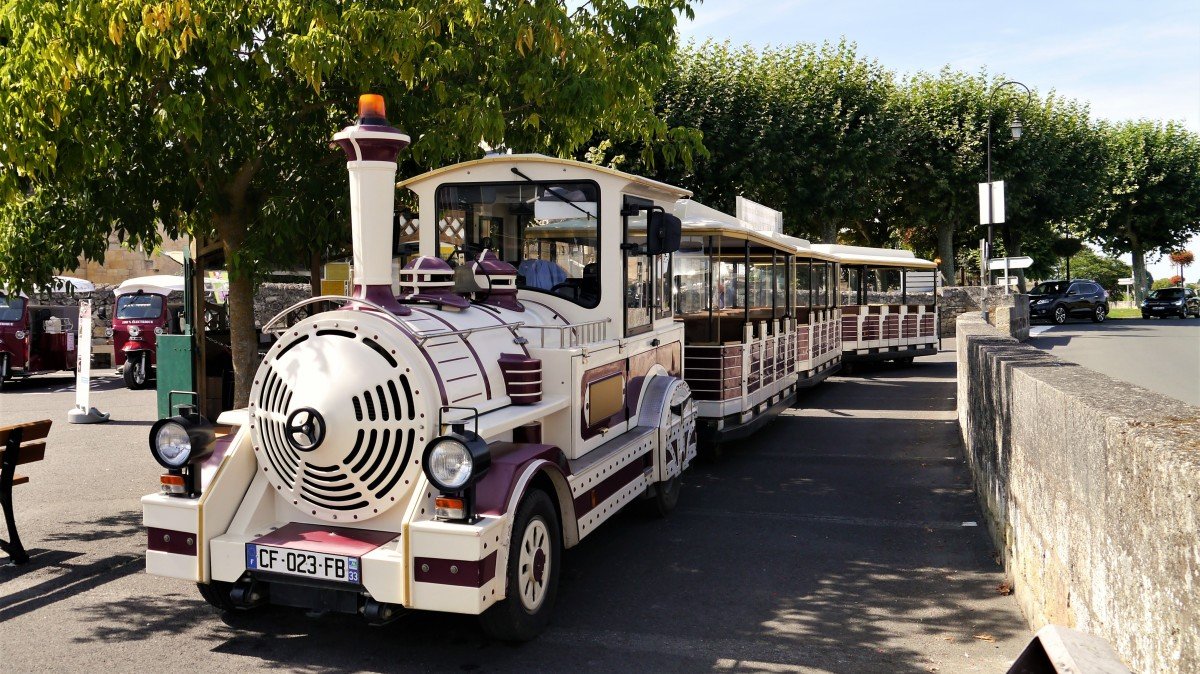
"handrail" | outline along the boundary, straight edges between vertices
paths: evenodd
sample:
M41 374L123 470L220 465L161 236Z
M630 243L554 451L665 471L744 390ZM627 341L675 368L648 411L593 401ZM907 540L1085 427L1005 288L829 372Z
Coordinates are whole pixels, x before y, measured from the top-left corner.
M612 318L607 317L600 319L570 324L556 325L530 324L521 326L524 328L540 330L541 334L539 346L546 347L546 340L545 333L552 330L559 332L558 348L569 348L598 342L607 339L607 324L612 322ZM563 337L568 330L572 333L569 342Z
M507 329L513 332L517 329L525 326L524 322L516 322L459 329L452 329L424 332L412 332L413 336L418 339L419 346L422 346L430 339L447 336L455 336L465 338L475 333L499 329Z

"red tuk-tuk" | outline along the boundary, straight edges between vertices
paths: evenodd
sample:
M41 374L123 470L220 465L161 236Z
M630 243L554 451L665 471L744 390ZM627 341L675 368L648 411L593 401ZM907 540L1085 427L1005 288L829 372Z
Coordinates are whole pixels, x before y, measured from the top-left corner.
M80 307L34 303L25 293L10 293L0 288L0 391L4 388L6 381L14 377L27 377L35 374L58 371L74 371L76 367L76 329ZM94 290L94 286L88 281L66 277L55 277L56 283L51 289L52 293L66 292L70 288L82 292Z
M168 305L168 297L173 292L183 293L185 281L182 276L157 275L130 279L120 284L114 291L116 302L110 330L113 339L115 365L122 368L125 383L129 389L142 389L147 387L156 363L156 335L179 333L179 314L182 304Z

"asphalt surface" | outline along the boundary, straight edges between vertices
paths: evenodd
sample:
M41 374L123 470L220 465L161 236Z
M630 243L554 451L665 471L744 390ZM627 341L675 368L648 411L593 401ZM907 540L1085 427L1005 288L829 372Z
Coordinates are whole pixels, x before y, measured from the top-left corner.
M1200 319L1167 318L1163 319L1130 319L1110 320L1103 323L1072 321L1060 326L1033 323L1029 343L1056 356L1110 376L1200 407Z
M148 453L146 437L153 413L153 392L127 392L110 370L98 380L92 402L115 420L100 426L70 426L64 420L73 398L69 378L42 378L17 383L0 396L0 424L47 418L54 419L46 461L24 467L32 482L16 488L18 524L34 559L23 567L0 561L0 668L7 672L46 671L281 670L300 671L569 671L986 672L1004 672L1031 636L1012 597L1001 594L1003 578L981 518L964 463L955 419L953 354L945 352L912 367L873 366L852 377L836 377L802 396L801 403L751 439L690 470L678 510L668 519L654 519L631 507L566 554L554 623L538 640L518 647L489 642L470 617L416 613L385 627L371 628L349 615L312 616L284 608L221 617L202 602L192 584L145 575L139 496L155 487L159 471Z

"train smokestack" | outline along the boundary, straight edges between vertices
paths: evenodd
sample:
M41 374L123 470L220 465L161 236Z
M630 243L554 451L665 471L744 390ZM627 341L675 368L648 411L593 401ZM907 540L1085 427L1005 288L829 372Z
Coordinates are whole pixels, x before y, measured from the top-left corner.
M398 304L391 292L392 254L392 229L398 152L410 144L410 137L387 123L383 98L375 94L363 94L359 100L359 117L357 123L345 128L334 136L334 141L346 154L350 186L355 296L369 299L400 313L408 313L407 308Z

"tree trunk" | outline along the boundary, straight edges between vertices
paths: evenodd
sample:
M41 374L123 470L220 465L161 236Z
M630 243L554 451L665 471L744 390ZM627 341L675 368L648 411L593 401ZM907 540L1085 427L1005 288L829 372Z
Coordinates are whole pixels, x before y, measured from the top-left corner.
M825 221L820 224L820 243L833 244L837 244L837 235L840 228L835 222Z
M954 243L954 234L957 228L953 222L941 221L937 227L937 256L941 260L939 268L946 284L951 286L954 282L955 270Z
M253 377L258 365L258 340L255 326L253 280L244 266L235 263L235 258L245 238L246 224L241 211L217 217L217 230L222 239L229 284L228 309L231 347L234 372L234 409L248 406Z
M1140 305L1144 298L1146 292L1145 275L1144 252L1140 244L1137 240L1131 240L1132 246L1131 255L1132 259L1133 287L1135 305Z

